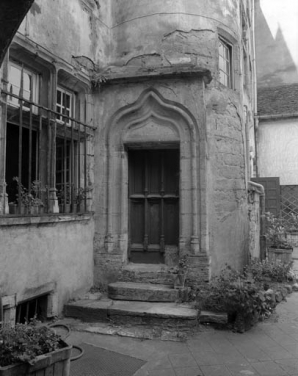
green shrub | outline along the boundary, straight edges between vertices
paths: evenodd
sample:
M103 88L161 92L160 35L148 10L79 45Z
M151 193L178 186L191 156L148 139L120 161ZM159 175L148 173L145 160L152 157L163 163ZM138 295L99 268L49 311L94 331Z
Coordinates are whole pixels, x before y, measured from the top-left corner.
M227 312L231 323L236 331L242 332L248 329L261 317L265 317L270 314L275 307L275 301L273 302L270 296L265 295L260 286L251 281L247 281L245 275L240 273L228 266L226 266L221 272L219 276L215 277L210 283L208 287L197 290L196 294L197 307L201 309L208 309L218 311L223 311Z
M49 328L47 326L41 325L34 319L30 324L18 324L13 328L9 328L3 327L0 331L0 367L22 362L34 363L34 358L39 355L45 354L63 347L65 346L60 336L56 334Z
M268 278L275 282L286 282L292 280L293 276L291 271L293 263L270 262L266 260L261 261L257 260L252 260L250 264L244 268L244 272L247 276L250 272L251 273L255 281L261 281Z

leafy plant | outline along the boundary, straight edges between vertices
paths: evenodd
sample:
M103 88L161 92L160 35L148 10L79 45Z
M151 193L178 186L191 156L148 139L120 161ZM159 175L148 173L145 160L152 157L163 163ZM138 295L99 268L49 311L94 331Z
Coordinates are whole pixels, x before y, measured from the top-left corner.
M292 247L291 243L287 240L287 234L289 230L287 223L283 218L274 216L272 213L268 212L265 213L266 225L266 231L265 236L267 241L272 248L291 249Z
M180 257L178 261L178 265L171 268L168 270L173 274L182 274L186 275L188 273L189 265L189 261L187 256L185 255L181 257Z
M76 200L77 204L79 204L84 201L87 197L87 193L91 191L92 191L92 187L88 187L84 188L81 187L77 189Z
M46 191L46 188L43 188L40 181L36 180L32 182L31 191L27 191L29 190L21 184L23 183L20 182L18 177L14 177L13 179L17 184L18 190L17 199L18 203L20 199L21 203L27 207L38 206L44 206L44 204L42 200L38 197L41 193L42 192Z
M274 262L270 262L267 260L260 261L256 259L252 260L250 264L244 268L244 272L247 276L250 272L255 281L262 281L266 278L270 278L270 280L277 282L287 282L293 278L291 273L293 262L288 263Z
M70 184L66 184L65 187L63 184L61 191L60 189L57 193L57 196L59 200L60 203L65 204L70 204L71 200L71 186Z
M275 302L272 301L270 296L266 296L259 286L252 281L247 281L245 276L227 265L221 272L219 276L215 277L208 286L197 290L196 295L197 306L201 309L208 309L227 312L231 323L236 331L243 332L249 328L261 317L265 317L271 313L275 306Z
M65 346L59 335L55 334L51 329L46 326L42 325L36 320L32 320L29 324L18 324L13 328L8 328L4 327L0 329L0 366L5 366L17 363L24 362L34 364L34 359L38 356L56 350Z

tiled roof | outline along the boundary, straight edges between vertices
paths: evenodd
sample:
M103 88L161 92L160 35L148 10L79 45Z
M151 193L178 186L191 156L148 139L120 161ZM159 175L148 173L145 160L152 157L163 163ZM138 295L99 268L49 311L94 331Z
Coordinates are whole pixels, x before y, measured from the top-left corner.
M286 85L275 87L258 88L258 94L257 92L258 100L258 115L274 115L294 113L298 113L298 84L293 84L289 85Z

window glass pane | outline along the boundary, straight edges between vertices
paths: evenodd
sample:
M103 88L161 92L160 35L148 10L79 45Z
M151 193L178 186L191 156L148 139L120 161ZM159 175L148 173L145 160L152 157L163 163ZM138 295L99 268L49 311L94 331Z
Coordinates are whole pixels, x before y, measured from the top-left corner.
M21 77L21 70L13 66L10 66L9 81L14 87L20 87Z
M70 95L66 94L66 107L69 108L70 108Z
M66 105L66 94L65 93L62 94L63 96L62 104L64 108Z
M224 61L220 55L219 60L219 68L220 70L224 70L225 65L224 62Z
M230 47L222 41L220 41L219 48L219 71L220 69L219 75L219 79L222 84L227 86L230 87L231 79L231 54Z
M30 93L31 89L31 77L28 73L24 72L23 73L23 87L24 91L25 91Z
M57 90L57 103L61 104L61 91L59 90Z

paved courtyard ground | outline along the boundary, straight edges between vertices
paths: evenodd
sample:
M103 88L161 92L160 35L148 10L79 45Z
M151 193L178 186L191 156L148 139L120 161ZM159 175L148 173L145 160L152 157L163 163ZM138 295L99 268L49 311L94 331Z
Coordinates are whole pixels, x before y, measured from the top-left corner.
M298 376L298 293L292 293L285 302L279 304L274 315L267 321L260 323L251 330L243 334L234 333L229 331L217 331L211 328L203 328L185 342L177 342L154 340L144 340L122 337L72 331L67 341L73 344L91 344L100 348L143 360L146 362L133 376L216 376L247 375L280 376L289 375ZM126 374L120 370L119 373L113 373L113 376ZM98 375L112 375L108 373L98 373Z

